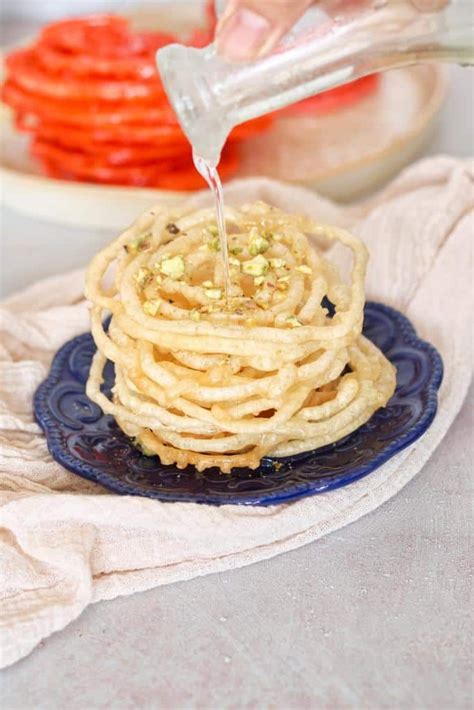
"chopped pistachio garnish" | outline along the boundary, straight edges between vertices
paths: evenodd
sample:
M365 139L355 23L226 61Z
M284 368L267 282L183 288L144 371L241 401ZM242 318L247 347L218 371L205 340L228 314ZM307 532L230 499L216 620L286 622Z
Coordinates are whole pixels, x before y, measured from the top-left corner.
M242 253L243 249L242 247L234 246L236 247L231 247L229 250L230 254L232 254L236 256L241 253Z
M165 258L161 261L160 268L161 273L175 280L181 279L184 275L185 271L185 264L184 259L181 255L177 255L173 257Z
M126 252L130 254L135 254L139 252L146 251L150 247L150 243L149 239L151 235L149 232L134 240L130 243L124 246Z
M219 232L217 226L213 225L209 225L211 226L207 227L207 231L212 235L210 236L217 237L219 236Z
M213 300L218 300L222 298L222 290L219 288L206 288L204 292L207 297Z
M267 259L260 254L251 259L242 263L242 269L245 274L256 277L265 275L267 272L269 267L269 263Z
M174 223L170 223L166 226L166 230L171 234L177 235L180 231L179 227L175 224Z
M156 316L160 309L162 301L159 299L154 299L152 300L148 300L144 302L142 307L144 312L148 315L153 317Z
M152 277L152 273L148 268L144 267L140 267L133 277L139 287L142 288L147 284Z
M288 326L293 328L296 327L300 327L303 325L298 319L296 316L292 315L287 318L285 322Z
M275 269L279 269L283 268L286 264L285 260L281 258L270 258L269 261L271 268Z
M213 236L211 240L207 242L207 248L211 251L218 252L220 249L220 241L218 236Z
M208 280L207 280L203 282L202 285L205 288L213 288L214 285L212 281Z
M264 283L265 279L265 276L258 276L260 277L255 277L254 282L256 286L260 286Z
M251 256L256 256L257 254L261 254L265 253L268 249L270 245L268 241L260 236L253 240L249 244L249 252Z
M304 274L312 275L312 268L304 264L297 267L296 266L296 270Z
M200 312L196 309L192 309L189 314L189 318L194 321L199 321L201 317L201 316Z
M228 260L230 265L233 266L240 268L240 266L241 262L236 258L232 256L230 256Z
M256 227L252 227L249 234L249 252L251 256L255 256L259 254L263 254L270 247L270 242L264 237L260 235Z

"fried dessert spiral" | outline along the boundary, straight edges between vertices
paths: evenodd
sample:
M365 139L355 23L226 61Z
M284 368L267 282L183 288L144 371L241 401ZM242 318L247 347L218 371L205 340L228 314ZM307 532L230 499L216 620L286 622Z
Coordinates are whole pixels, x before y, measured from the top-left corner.
M214 210L191 211L154 208L143 215L127 231L94 258L87 272L86 295L91 302L92 333L97 346L86 392L148 455L157 454L162 462L184 468L190 464L200 471L215 466L225 473L236 467L258 468L262 456L284 457L328 445L351 433L388 401L395 389L395 370L381 352L361 334L365 299L364 288L367 252L361 241L345 231L257 202L237 209L226 208L230 258L231 285L227 301ZM333 244L339 242L352 252L351 276L346 284L317 243ZM115 364L115 383L111 399L102 392L103 370L108 359ZM111 318L107 331L102 322L110 312Z

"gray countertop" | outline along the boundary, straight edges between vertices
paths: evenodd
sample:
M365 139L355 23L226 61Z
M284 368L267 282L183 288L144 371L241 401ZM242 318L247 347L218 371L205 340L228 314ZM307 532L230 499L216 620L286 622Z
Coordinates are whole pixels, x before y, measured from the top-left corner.
M472 408L474 391L472 387L467 403L443 443L423 470L400 494L363 519L315 543L254 566L176 584L89 607L76 622L43 642L31 655L3 672L0 701L3 708L49 710L106 708L173 709L184 708L371 709L390 708L455 710L472 707L470 626L468 610L471 519L470 495L473 453ZM39 223L4 208L2 218L3 294L55 270L81 266L88 248L87 234L77 248L68 229ZM449 99L442 113L438 132L424 153L442 152L464 157L472 153L473 97L472 73L455 68ZM38 232L38 252L35 259L24 260L21 237L33 228ZM65 236L63 253L48 254L48 235L54 229L56 237Z

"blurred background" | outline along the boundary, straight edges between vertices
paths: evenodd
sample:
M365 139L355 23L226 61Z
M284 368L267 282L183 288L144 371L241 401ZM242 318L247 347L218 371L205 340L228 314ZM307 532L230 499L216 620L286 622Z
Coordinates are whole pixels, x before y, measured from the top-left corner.
M34 29L40 24L67 16L101 12L99 13L113 12L119 14L129 14L135 12L147 12L167 0L1 0L0 5L1 29L0 40L2 44L12 41L12 35L29 27ZM173 0L173 4L179 13L179 6L187 0ZM195 0L197 5L202 4L201 0Z
M15 18L49 20L57 19L68 14L79 14L91 12L106 12L111 11L120 12L135 5L139 5L144 7L154 5L162 0L3 0L1 4L2 13L5 19ZM181 0L174 0L174 5L179 6Z

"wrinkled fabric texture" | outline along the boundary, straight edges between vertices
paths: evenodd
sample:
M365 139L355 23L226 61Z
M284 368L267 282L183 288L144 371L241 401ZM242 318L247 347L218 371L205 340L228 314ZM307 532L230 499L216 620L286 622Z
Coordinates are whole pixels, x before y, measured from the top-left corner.
M44 437L33 418L32 399L35 390L47 374L53 354L65 341L88 329L88 308L83 296L83 270L44 280L0 303L0 497L2 574L1 644L2 664L7 666L30 652L41 640L76 618L89 603L252 563L301 546L358 519L394 495L423 467L458 413L470 383L472 364L470 319L472 311L473 168L473 164L439 156L408 168L372 201L353 207L339 207L307 190L264 179L248 179L229 184L226 190L229 205L262 198L288 211L307 212L320 221L348 227L365 241L371 253L366 296L397 307L411 319L421 336L434 344L442 355L445 368L438 413L430 429L418 442L365 478L349 486L286 505L264 508L162 503L144 498L117 496L63 469L50 458ZM209 194L202 193L190 199L197 205L209 203Z

